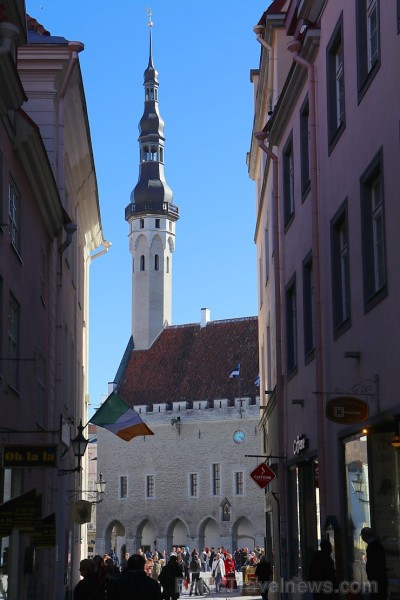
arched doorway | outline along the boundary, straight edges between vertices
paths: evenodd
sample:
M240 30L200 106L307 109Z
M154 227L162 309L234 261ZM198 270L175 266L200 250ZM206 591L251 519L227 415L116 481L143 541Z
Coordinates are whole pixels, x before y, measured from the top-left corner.
M232 529L232 547L234 551L237 547L242 548L246 547L253 551L255 546L254 527L247 517L239 517L235 522Z
M137 543L137 547L136 551L139 547L145 552L154 550L156 545L156 540L157 534L156 530L154 526L148 519L142 521L139 525L137 529L136 537Z
M218 548L221 544L220 538L221 536L220 528L217 522L212 518L207 518L200 524L199 531L199 548L208 547L213 547Z
M174 519L170 524L167 529L167 551L170 552L173 546L188 546L189 536L189 532L188 528L184 522L179 519Z
M120 561L124 558L125 553L126 549L125 530L124 526L119 522L121 521L113 520L107 527L105 533L104 544L104 552L109 553L111 548L115 550Z

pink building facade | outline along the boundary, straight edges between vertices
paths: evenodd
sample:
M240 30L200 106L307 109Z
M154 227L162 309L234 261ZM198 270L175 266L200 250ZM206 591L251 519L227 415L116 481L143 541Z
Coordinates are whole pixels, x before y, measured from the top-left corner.
M89 266L97 248L107 246L102 233L96 178L78 53L84 45L53 36L41 25L25 14L24 1L0 1L0 402L1 406L0 439L2 462L0 469L0 596L15 600L30 598L54 599L71 597L73 585L79 578L79 560L86 555L86 529L76 522L70 510L76 491L87 488L87 463L84 457L79 472L71 444L80 421L87 422L88 385L88 319Z
M398 592L398 562L400 554L400 452L396 445L400 414L396 376L400 353L396 331L400 324L398 270L400 247L398 237L400 173L399 112L400 82L398 77L400 36L399 2L328 0L292 1L274 0L254 29L261 46L260 68L253 71L255 116L248 162L250 176L256 182L257 214L256 236L259 268L259 324L261 383L265 392L260 422L264 435L264 452L279 474L266 496L267 548L275 553L275 569L283 578L306 577L311 557L323 536L331 540L340 578L365 583L365 545L360 538L360 528L371 525L385 546L392 594Z

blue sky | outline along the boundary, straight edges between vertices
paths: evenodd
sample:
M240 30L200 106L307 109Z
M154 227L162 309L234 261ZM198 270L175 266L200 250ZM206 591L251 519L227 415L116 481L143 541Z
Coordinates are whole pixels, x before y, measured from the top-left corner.
M176 234L176 248L173 258L173 325L199 322L201 307L210 308L212 320L217 320L257 315L256 248L254 242L255 218L255 190L246 167L246 154L250 146L253 117L253 90L250 80L250 69L259 67L260 48L252 29L270 3L270 0L203 0L199 3L180 0L127 1L81 0L26 0L27 12L41 23L53 34L84 43L85 49L80 55L98 184L101 215L104 237L113 244L108 253L92 263L90 270L90 357L89 386L92 412L107 391L107 382L113 380L131 331L131 257L128 246L128 227L123 214L139 174L138 127L144 104L143 74L148 62L149 40L146 7L150 6L153 13L153 60L159 75L159 109L165 123L165 175L180 211Z

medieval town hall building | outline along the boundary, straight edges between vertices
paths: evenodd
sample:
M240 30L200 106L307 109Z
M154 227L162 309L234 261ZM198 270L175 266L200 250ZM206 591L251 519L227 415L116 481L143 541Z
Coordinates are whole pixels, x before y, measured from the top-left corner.
M140 547L170 551L173 545L196 547L222 545L227 548L263 546L265 533L264 493L250 477L250 473L262 459L258 458L260 443L259 429L258 344L258 320L254 317L212 322L209 309L202 309L199 323L171 326L172 302L172 257L175 247L175 226L180 214L164 175L164 123L159 113L158 94L158 74L153 64L151 26L149 62L144 74L144 111L139 126L139 145L140 159L139 178L124 213L129 226L129 248L132 255L132 330L130 339L111 388L128 404L137 410L155 435L135 438L128 443L107 430L98 428L98 469L107 481L107 496L97 508L95 552L101 554L115 546L120 556L125 550L132 554Z

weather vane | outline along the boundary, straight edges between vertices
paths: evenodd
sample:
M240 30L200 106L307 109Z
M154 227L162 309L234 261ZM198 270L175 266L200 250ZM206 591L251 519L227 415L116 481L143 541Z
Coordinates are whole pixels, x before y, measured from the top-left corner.
M145 10L147 14L148 18L148 26L151 28L153 26L152 17L152 9L150 8L146 8Z

